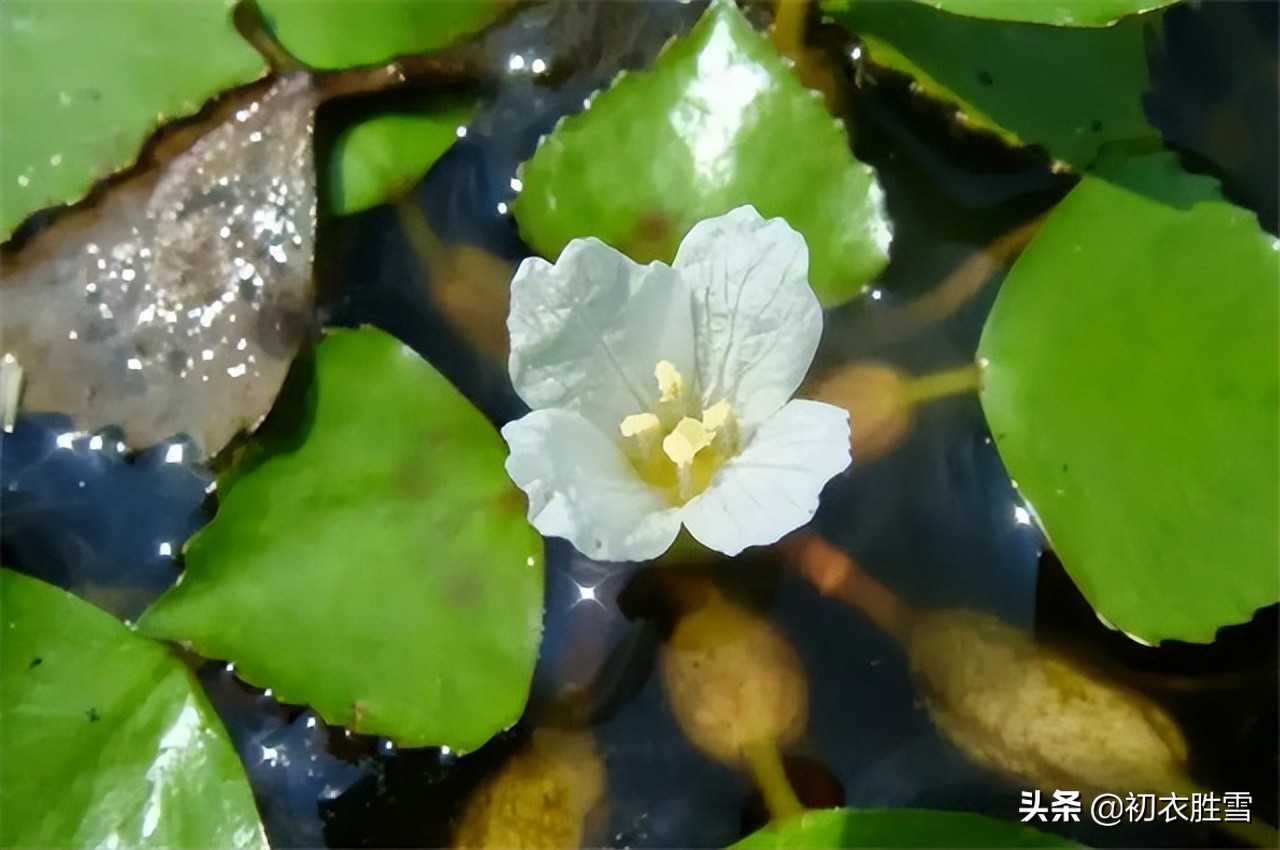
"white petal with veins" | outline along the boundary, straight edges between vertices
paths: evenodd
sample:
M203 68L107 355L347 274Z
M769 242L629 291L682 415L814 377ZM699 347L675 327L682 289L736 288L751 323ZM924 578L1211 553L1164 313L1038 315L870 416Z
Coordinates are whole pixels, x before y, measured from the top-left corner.
M682 508L681 519L694 538L709 548L733 556L749 546L770 544L811 519L817 508L820 494L827 481L850 464L848 412L832 405L808 400L792 400L762 424L742 452L726 462L708 488Z
M697 368L703 401L707 406L725 399L731 400L746 434L784 405L799 387L813 359L822 331L822 309L807 280L809 252L802 236L780 219L765 220L749 205L695 225L681 243L673 265L692 289Z
M688 289L678 274L661 263L641 266L594 238L571 241L554 265L536 257L524 260L513 279L508 327L511 341L510 372L517 393L533 409L556 407L580 412L611 435L624 416L649 410L659 398L654 376L655 364L665 360L685 375L693 374L693 340Z
M581 415L561 409L537 410L501 428L511 451L506 463L507 472L529 497L529 520L542 535L567 538L580 552L600 560L646 560L662 554L673 542L680 528L679 512L640 479L615 443Z

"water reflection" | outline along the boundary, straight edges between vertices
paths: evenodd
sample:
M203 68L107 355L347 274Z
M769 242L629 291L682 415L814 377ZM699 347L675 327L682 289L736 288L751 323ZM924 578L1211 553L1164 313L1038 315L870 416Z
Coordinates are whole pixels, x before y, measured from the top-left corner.
M179 576L173 556L205 519L200 509L213 478L193 462L197 454L188 442L170 439L130 458L118 433L107 431L91 434L75 431L65 416L43 414L19 416L12 433L0 434L0 539L6 564L67 589L126 620L132 620Z

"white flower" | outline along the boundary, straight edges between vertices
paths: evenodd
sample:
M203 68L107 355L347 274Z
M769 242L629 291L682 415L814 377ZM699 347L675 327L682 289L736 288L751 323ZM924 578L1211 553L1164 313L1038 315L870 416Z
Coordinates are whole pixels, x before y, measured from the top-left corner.
M644 560L658 557L672 544L682 525L704 546L733 556L748 546L772 543L813 517L823 485L850 464L848 415L844 409L815 401L790 400L809 368L821 334L823 313L807 281L808 254L804 239L781 219L765 220L750 206L696 224L681 244L672 267L656 262L642 267L595 238L572 240L554 265L536 257L524 260L513 279L508 324L511 342L510 372L515 388L533 412L501 429L511 451L505 469L529 497L529 520L543 535L565 537L587 556L604 560Z

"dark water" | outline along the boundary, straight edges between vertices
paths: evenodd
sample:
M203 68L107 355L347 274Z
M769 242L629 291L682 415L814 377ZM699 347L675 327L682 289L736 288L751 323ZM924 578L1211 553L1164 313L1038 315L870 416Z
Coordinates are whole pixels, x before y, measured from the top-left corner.
M222 664L205 664L200 675L245 761L275 846L397 846L444 844L460 803L541 723L591 723L608 770L609 812L589 825L588 842L623 846L724 846L758 823L761 808L748 779L693 750L677 726L653 671L665 614L661 595L634 566L593 563L560 541L548 541L545 635L527 720L464 759L436 749L406 750L327 728L316 717L240 684ZM1144 647L1100 625L1027 520L972 397L926 406L909 439L892 454L832 482L815 523L823 534L914 605L961 605L990 612L1107 665L1177 714L1190 739L1193 774L1208 786L1253 792L1255 816L1276 822L1276 608L1264 610L1252 624L1227 629L1213 646ZM882 86L859 93L852 104L859 157L877 167L895 228L893 259L871 299L830 312L815 370L853 359L880 358L918 374L970 361L998 280L946 321L910 335L890 334L883 317L895 306L934 286L976 249L1056 202L1072 185L1035 155L956 134L944 111L916 109L906 91ZM740 559L717 573L717 581L771 619L800 655L812 695L806 735L788 753L806 800L857 807L947 807L1016 820L1020 785L976 766L936 732L914 689L898 646L858 614L767 559ZM180 440L125 458L110 434L72 436L65 419L26 415L2 442L3 560L130 618L175 579L180 543L209 516L209 473L193 465ZM626 66L643 65L669 36L688 27L700 11L693 4L640 2L529 11L488 43L499 66L568 51L581 62L552 89L515 70L487 86L485 106L469 130L412 195L438 235L516 261L528 253L506 211L515 170L557 120ZM1276 227L1276 4L1246 1L1172 9L1150 57L1155 88L1146 105L1151 118L1192 167L1220 176L1232 200L1256 210L1266 228ZM469 347L432 305L421 265L391 208L321 225L318 271L329 325L379 324L430 359L497 424L524 413L500 363ZM1114 828L1047 825L1097 846L1217 846L1230 839L1191 825ZM351 105L321 110L320 139L332 136L360 110Z

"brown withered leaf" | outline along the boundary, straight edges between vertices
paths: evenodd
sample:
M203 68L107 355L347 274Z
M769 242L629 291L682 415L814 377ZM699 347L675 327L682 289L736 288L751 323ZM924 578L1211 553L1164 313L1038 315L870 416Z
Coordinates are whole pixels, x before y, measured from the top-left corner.
M316 212L312 122L320 97L309 74L298 72L254 88L222 110L207 133L175 134L168 144L181 152L159 156L152 168L106 188L92 206L62 218L7 257L0 285L0 342L25 368L24 410L66 412L83 429L120 425L130 445L140 448L181 432L193 438L207 456L217 453L239 430L253 428L272 406L292 359L313 322L312 262Z

